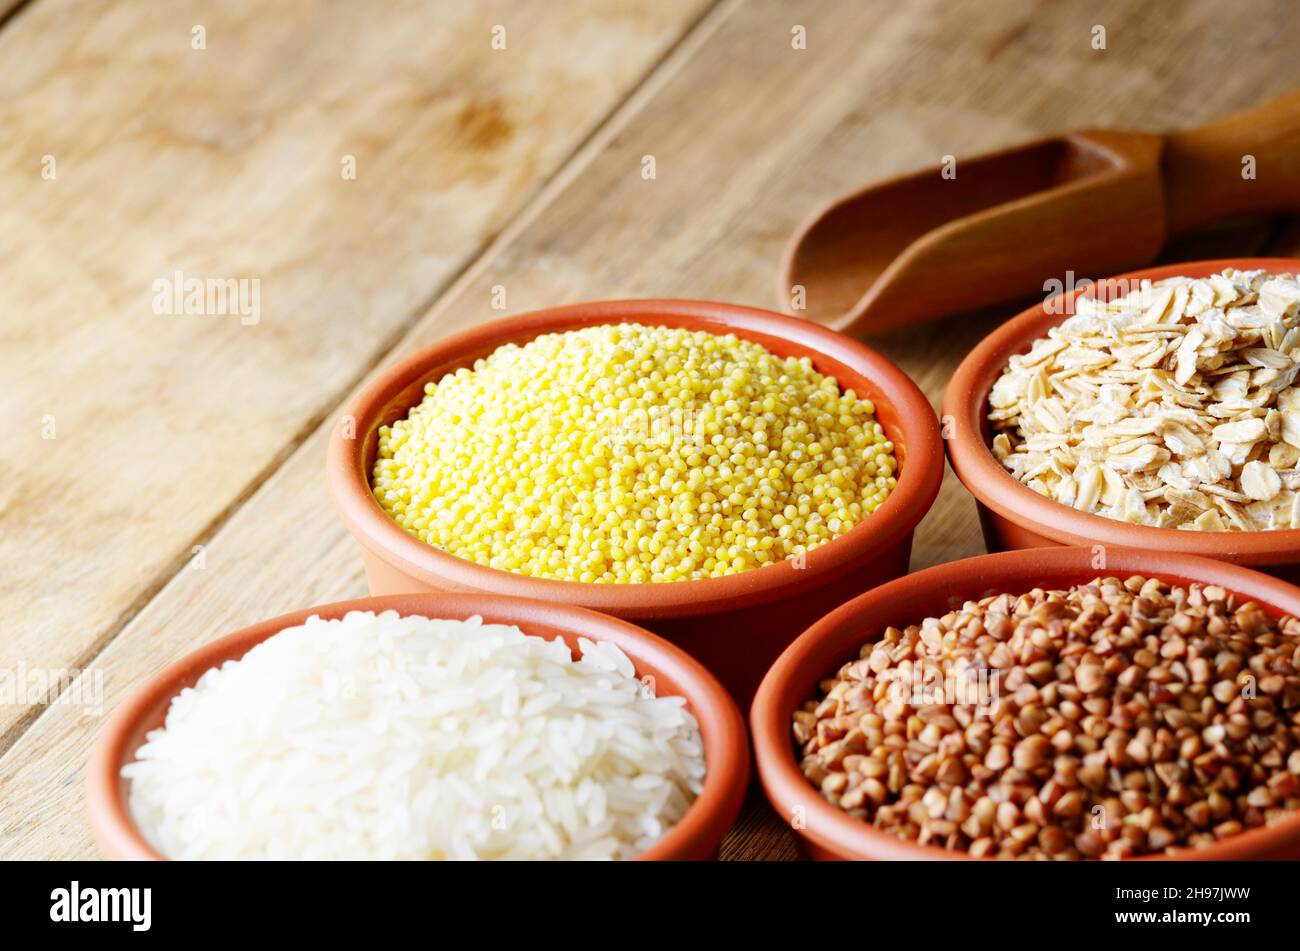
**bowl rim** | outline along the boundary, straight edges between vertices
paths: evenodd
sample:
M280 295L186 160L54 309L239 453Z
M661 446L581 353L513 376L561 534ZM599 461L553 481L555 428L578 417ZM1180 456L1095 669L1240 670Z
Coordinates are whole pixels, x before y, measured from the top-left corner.
M700 300L638 299L589 302L538 310L483 323L429 345L376 375L342 410L355 424L351 438L337 425L331 433L327 454L328 484L336 510L361 546L391 567L435 587L449 583L460 588L572 603L634 619L700 616L782 599L834 580L908 536L932 506L944 475L942 441L935 410L916 384L883 355L850 338L809 321L751 307ZM508 342L531 339L539 334L600 324L627 322L666 326L693 326L717 332L777 339L867 377L881 394L870 397L898 418L893 437L903 456L895 489L875 512L843 535L819 547L800 569L789 560L724 577L643 584L594 584L533 577L483 566L443 551L405 532L374 500L364 462L367 434L391 408L399 394L418 381L437 377L449 367Z
M860 646L879 636L879 629L858 627L859 617L879 611L905 610L886 607L892 603L936 598L935 592L949 591L958 596L1011 586L1012 594L1030 590L1046 578L1139 575L1184 583L1217 584L1268 609L1270 614L1300 614L1300 589L1269 575L1229 563L1178 552L1107 547L1105 568L1093 568L1094 551L1076 546L1016 550L972 557L927 568L882 585L841 606L813 625L789 646L764 677L750 709L751 736L759 780L772 807L783 817L800 814L804 819L797 834L835 856L852 859L998 861L930 845L921 845L880 830L828 803L799 771L788 720L802 700L811 699L818 680L833 675L839 663L808 669L823 654L849 659ZM1174 855L1143 855L1128 861L1199 860L1240 860L1252 858L1264 847L1286 839L1300 846L1300 816L1299 812L1277 823L1243 832L1210 845ZM800 686L811 676L813 682L806 696ZM898 618L911 624L922 618Z
M397 610L400 614L462 619L479 614L488 623L516 624L528 634L530 624L561 629L579 637L615 643L628 655L639 673L646 665L678 686L666 696L683 696L700 725L707 768L703 788L680 821L635 860L681 860L715 850L739 813L748 785L749 751L745 721L729 693L703 665L669 642L629 622L580 607L490 594L427 593L359 598L299 610L271 618L230 633L186 653L141 683L114 711L97 736L87 768L86 798L91 828L102 853L114 859L164 860L136 828L124 802L127 781L120 779L120 769L134 753L143 720L158 715L183 687L193 684L200 674L228 659L235 659L283 629L301 624L313 615L335 619L349 612Z
M1300 528L1241 532L1204 532L1136 525L1081 511L1044 497L1022 484L996 460L982 434L988 394L1011 355L1026 352L1034 341L1069 317L1070 304L1089 289L1086 285L1055 295L1023 311L985 337L959 365L944 393L942 411L945 422L953 422L946 448L950 464L965 488L982 504L998 516L1063 545L1101 544L1138 547L1172 547L1187 553L1221 558L1248 559L1251 564L1267 565L1294 562L1300 554ZM1227 268L1300 273L1300 259L1273 257L1237 257L1177 263L1128 272L1098 281L1104 294L1107 282L1153 280L1177 276L1204 277ZM1047 312L1049 303L1058 309L1056 313Z

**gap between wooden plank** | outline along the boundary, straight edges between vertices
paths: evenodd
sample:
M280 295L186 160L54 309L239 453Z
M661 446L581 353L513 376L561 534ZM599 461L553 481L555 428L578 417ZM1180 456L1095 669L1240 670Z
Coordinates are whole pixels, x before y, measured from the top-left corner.
M11 0L0 0L0 31L2 31L24 10L35 2L35 0L16 0L13 5L5 9L6 4Z
M383 341L374 361L347 379L293 435L243 489L204 528L193 537L106 629L106 633L72 663L71 668L85 671L141 611L145 609L190 562L188 551L211 540L227 524L362 381L390 359L390 354L442 297L473 277L478 267L549 205L552 195L571 181L573 172L601 150L611 130L622 127L640 108L662 81L728 18L744 0L713 0L651 64L636 84L587 133L549 175L544 177L495 235L486 236L460 266L439 283ZM0 758L7 752L72 685L42 703L32 705L0 737ZM36 0L20 0L20 4L0 20L0 30L20 10Z

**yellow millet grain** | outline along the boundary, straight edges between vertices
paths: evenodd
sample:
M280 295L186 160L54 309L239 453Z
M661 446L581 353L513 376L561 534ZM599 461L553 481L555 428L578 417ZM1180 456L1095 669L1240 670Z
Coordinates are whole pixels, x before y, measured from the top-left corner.
M402 420L381 429L373 477L373 497L399 525L423 541L479 564L532 576L592 583L666 582L728 575L780 561L840 536L878 507L896 484L893 446L874 417L874 405L815 371L809 358L780 358L758 344L730 335L621 323L545 335L522 346L508 345L426 387L424 399Z

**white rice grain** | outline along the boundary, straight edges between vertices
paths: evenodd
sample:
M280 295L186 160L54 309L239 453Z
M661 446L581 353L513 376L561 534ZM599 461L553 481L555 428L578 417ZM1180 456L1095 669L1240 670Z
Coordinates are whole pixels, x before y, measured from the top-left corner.
M131 780L129 808L141 832L162 855L183 859L626 859L648 848L680 819L701 789L706 767L698 725L679 697L657 698L617 646L580 639L577 662L564 642L526 635L514 626L407 616L353 612L338 620L311 619L268 638L240 659L210 670L173 700L163 727L152 732L122 775Z

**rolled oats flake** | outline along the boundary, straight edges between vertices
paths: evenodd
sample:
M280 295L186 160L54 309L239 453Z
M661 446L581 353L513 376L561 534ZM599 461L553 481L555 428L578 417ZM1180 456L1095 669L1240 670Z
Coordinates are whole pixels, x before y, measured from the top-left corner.
M1020 481L1040 494L1076 509L1135 524L1205 531L1243 531L1300 528L1300 386L1300 282L1295 275L1229 269L1206 278L1169 277L1108 301L1086 296L1076 299L1076 313L1033 344L1028 353L1013 357L988 396L993 455Z

